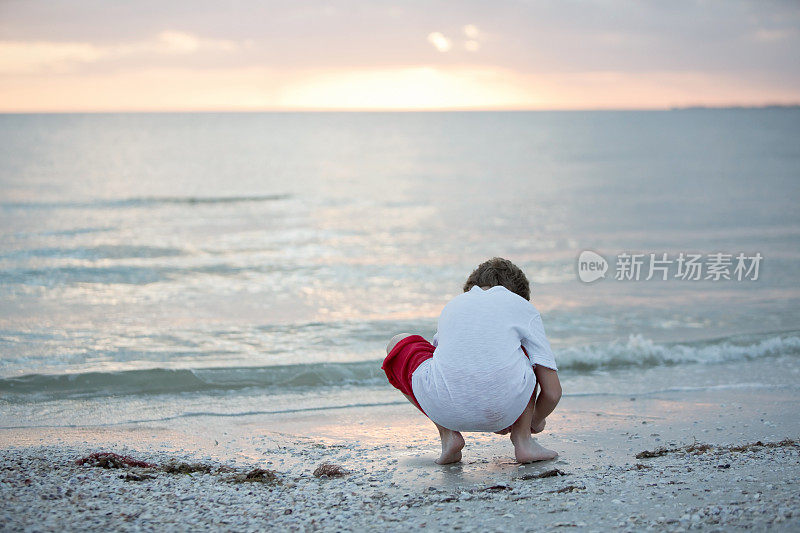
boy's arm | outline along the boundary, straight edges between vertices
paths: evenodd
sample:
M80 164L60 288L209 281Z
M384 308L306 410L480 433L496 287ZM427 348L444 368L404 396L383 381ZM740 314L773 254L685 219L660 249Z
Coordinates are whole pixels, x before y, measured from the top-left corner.
M535 404L533 418L531 426L534 433L540 432L544 429L546 417L554 410L562 395L562 391L558 374L555 370L539 365L534 366L534 372L536 376L537 382L541 389L539 394L536 399Z

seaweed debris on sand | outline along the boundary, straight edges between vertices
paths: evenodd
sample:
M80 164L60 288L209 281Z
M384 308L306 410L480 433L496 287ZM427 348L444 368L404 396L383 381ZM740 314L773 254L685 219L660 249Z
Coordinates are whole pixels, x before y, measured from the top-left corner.
M765 443L758 441L754 443L734 446L715 446L707 444L695 443L686 446L671 448L661 447L654 450L645 450L635 455L636 459L641 459L659 457L669 454L676 453L690 453L698 455L710 451L716 451L717 453L734 452L740 453L746 451L751 451L762 447L766 448L787 447L800 446L799 442L788 438L781 441Z
M111 452L96 452L81 458L75 461L77 465L85 465L110 469L126 468L130 467L147 468L154 468L156 465Z
M231 479L232 482L241 483L251 482L268 483L279 483L280 481L275 471L266 469L256 468L245 474L238 474Z
M316 468L313 473L314 476L320 478L325 477L329 478L336 477L341 477L350 473L340 466L335 464L329 463L323 463Z

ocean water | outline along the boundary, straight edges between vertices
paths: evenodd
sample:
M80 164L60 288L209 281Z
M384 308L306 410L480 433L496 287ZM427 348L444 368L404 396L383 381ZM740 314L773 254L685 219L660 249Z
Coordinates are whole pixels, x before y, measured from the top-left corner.
M0 427L99 425L213 414L220 417L403 402L379 370L387 339L402 331L432 336L441 307L459 292L465 276L481 261L496 254L513 260L526 270L558 362L566 395L632 395L707 388L780 388L797 398L800 355L800 108L637 112L323 113L0 115ZM757 278L727 279L681 279L673 262L667 278L639 279L614 279L619 253L676 257L685 254L762 256ZM611 264L605 278L588 284L579 280L577 259L582 250L596 251Z

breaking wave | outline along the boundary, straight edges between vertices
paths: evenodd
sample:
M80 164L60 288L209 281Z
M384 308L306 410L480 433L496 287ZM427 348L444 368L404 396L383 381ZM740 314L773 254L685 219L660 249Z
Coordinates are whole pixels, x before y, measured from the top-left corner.
M696 363L707 364L751 360L775 356L800 354L800 337L792 335L774 335L758 340L751 336L747 339L735 338L720 339L691 343L657 343L640 335L632 335L625 341L617 341L604 346L577 347L560 350L557 355L557 361L560 370L569 370L581 372L597 370L608 370L621 368L667 366Z
M162 368L64 374L31 374L0 379L0 395L3 399L28 401L35 397L43 398L175 394L199 392L217 394L246 389L253 389L271 393L341 386L388 386L379 360L357 362L300 364L272 366L187 369L166 369ZM774 335L758 337L753 336L689 343L657 343L637 335L605 345L569 348L556 351L560 372L574 373L693 364L708 364L800 355L800 337L792 334Z

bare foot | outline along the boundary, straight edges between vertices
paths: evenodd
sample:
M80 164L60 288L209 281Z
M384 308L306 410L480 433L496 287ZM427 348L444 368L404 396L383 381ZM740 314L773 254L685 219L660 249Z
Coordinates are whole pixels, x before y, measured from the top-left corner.
M549 460L555 459L559 454L555 451L544 448L532 438L511 439L514 445L515 457L518 463L526 463Z
M465 442L460 432L453 431L442 428L440 430L440 434L442 446L442 452L440 456L435 462L440 465L458 462L461 460L462 456L461 450L465 447Z

